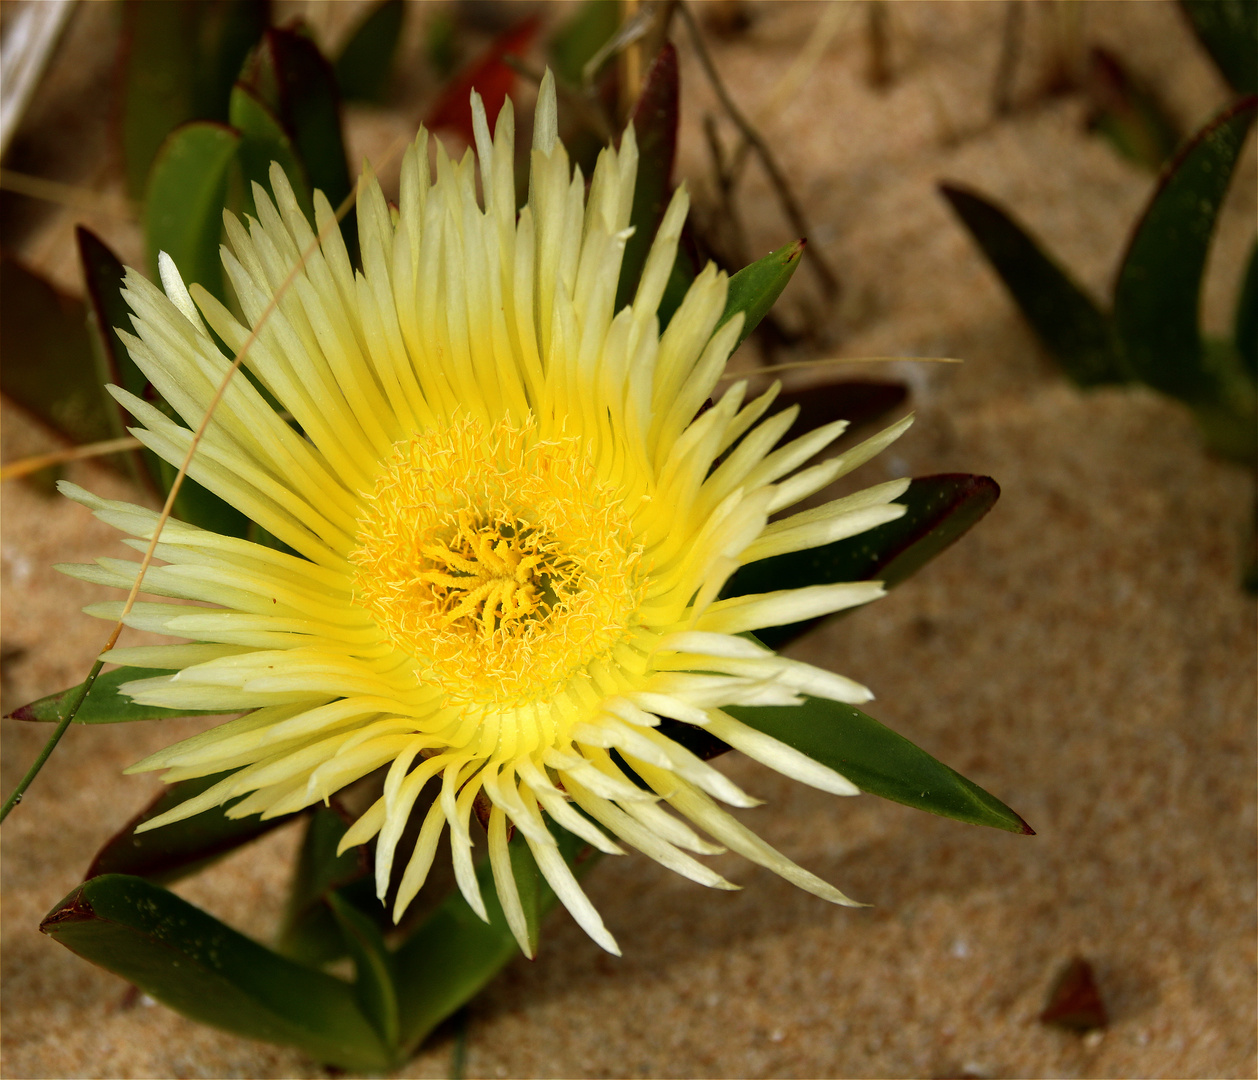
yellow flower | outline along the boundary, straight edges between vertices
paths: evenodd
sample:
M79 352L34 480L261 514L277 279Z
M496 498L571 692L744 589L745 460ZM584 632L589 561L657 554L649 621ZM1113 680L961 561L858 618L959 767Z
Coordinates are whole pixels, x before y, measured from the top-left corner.
M488 849L496 888L511 928L527 953L525 922L507 848L508 825L520 830L546 879L585 931L608 951L618 947L557 850L546 817L610 854L626 843L700 884L735 887L693 856L722 850L690 826L826 900L851 903L840 891L787 860L717 805L755 805L730 779L657 730L661 716L701 727L774 769L838 795L857 792L847 779L731 717L724 705L796 705L803 693L859 704L871 695L852 680L773 654L745 633L835 611L879 597L879 583L842 583L720 600L721 586L739 565L847 537L900 515L901 480L770 522L769 517L811 495L888 445L907 421L824 463L801 469L843 430L838 421L775 449L795 411L766 416L777 386L747 404L739 382L704 410L741 329L741 314L721 324L728 280L707 266L662 334L656 317L688 204L684 188L672 200L630 307L613 311L638 162L633 130L601 155L588 193L557 137L554 87L548 76L538 99L528 204L516 215L512 108L504 105L493 138L475 97L476 151L454 164L438 145L432 181L424 130L404 158L399 210L391 211L369 172L357 203L364 270L354 272L326 198L314 199L322 241L265 321L261 317L315 237L280 169L272 168L273 202L255 188L259 221L227 219L226 269L249 326L263 322L243 375L232 380L188 473L292 549L285 551L169 521L143 589L207 606L137 603L125 622L194 642L112 650L106 660L173 671L123 685L136 702L167 707L246 712L135 765L172 781L232 770L227 778L147 826L175 821L244 795L227 813L280 815L312 805L384 765L384 794L349 828L342 847L376 839L376 886L384 898L395 859L406 864L392 914L399 918L425 880L441 833L449 829L457 882L472 909L486 916L473 865L472 803L488 804ZM202 288L187 289L169 259L161 259L164 293L132 271L125 282L136 334L124 336L135 362L188 426L198 426L229 364L207 330L239 350L251 331ZM192 432L151 405L114 386L145 444L172 464L184 459ZM64 490L145 548L157 515L65 484ZM138 564L107 558L66 571L95 583L129 589ZM440 785L412 848L398 850L404 827L425 784ZM122 613L117 601L86 609L109 620ZM619 757L652 791L626 776ZM259 385L292 417L278 415Z

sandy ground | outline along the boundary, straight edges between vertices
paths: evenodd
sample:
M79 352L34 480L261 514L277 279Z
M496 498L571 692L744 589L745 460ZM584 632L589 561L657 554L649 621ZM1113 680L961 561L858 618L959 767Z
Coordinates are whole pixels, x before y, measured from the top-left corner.
M1091 288L1104 292L1152 179L1084 132L1081 97L1038 95L1061 9L1032 6L1014 115L993 121L990 90L1005 9L997 4L895 4L892 9L893 84L880 93L867 86L859 16L851 16L797 95L765 121L846 290L825 324L844 354L963 356L962 367L896 365L893 374L911 383L918 425L861 479L956 470L992 474L1004 489L998 507L966 540L889 598L800 642L796 654L861 679L879 694L870 711L1014 806L1039 832L1029 839L939 819L870 797L838 801L729 756L724 767L767 803L745 817L770 842L873 908L836 909L726 855L716 865L746 889L710 893L638 857L603 861L586 886L626 953L620 961L603 953L563 914L549 922L538 959L515 961L469 1009L466 1074L490 1076L1255 1076L1255 603L1237 588L1252 479L1203 455L1186 414L1141 389L1078 393L1057 374L933 189L941 177L970 182L1016 209ZM96 847L153 794L156 781L119 775L126 763L197 728L193 721L73 731L3 832L3 1075L8 1076L328 1076L303 1055L202 1028L144 999L36 932L40 917L75 885ZM25 650L5 668L5 710L81 679L107 629L77 611L101 594L52 572L51 564L123 552L114 534L77 507L18 482L3 488L3 628L5 647ZM1197 126L1226 100L1226 92L1169 3L1093 4L1071 8L1087 41L1108 44L1158 87L1184 126ZM274 928L295 836L281 831L178 889L233 925L264 939ZM752 114L806 43L823 7L783 3L763 8L748 35L719 45L717 57L739 100ZM1251 145L1223 226L1206 299L1206 320L1224 326L1253 227L1255 170ZM1037 1021L1056 970L1077 953L1091 960L1112 1024L1085 1038ZM702 195L701 117L712 97L683 49L685 128L680 170ZM791 236L754 174L742 193L752 247L758 254ZM5 721L3 784L10 791L46 732ZM49 437L6 405L2 449L6 461L50 445ZM73 218L59 214L22 241L55 273ZM443 1029L399 1076L449 1076L455 1036ZM126 497L126 483L97 466L75 465L68 476L111 497ZM803 272L783 302L787 320L819 296ZM63 178L107 182L108 164L77 159ZM59 108L92 92L91 72L74 73ZM356 116L364 144L398 120Z

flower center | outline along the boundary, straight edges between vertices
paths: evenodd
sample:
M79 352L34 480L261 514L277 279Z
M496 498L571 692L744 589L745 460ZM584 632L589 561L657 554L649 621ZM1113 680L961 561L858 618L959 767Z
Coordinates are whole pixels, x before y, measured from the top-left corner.
M518 706L547 699L622 639L631 627L647 584L628 518L616 494L598 477L578 439L540 440L532 422L518 427L505 420L488 429L473 419L417 434L395 445L358 524L358 546L349 558L356 565L355 596L397 647L414 657L420 678L443 689L449 702Z

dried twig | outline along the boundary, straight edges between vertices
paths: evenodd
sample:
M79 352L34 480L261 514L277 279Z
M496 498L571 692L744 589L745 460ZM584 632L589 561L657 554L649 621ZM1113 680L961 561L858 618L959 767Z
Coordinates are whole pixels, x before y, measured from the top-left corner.
M703 42L699 28L688 4L680 2L679 9L688 29L701 65L725 111L763 164L793 229L801 236L807 236L810 230L802 210L771 149L755 127L750 123L730 97ZM819 251L814 247L807 262L817 276L828 298L833 299L838 295L840 288L837 276Z
M0 481L7 481L31 474L47 467L72 461L87 459L140 448L142 444L135 437L125 436L119 438L75 446L43 454L22 458L0 467Z

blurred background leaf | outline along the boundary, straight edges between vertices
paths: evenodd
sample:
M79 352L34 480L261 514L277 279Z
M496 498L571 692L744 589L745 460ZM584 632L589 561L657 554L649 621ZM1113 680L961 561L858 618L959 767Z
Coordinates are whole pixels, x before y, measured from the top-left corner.
M1135 375L1149 385L1190 405L1213 403L1229 393L1229 374L1215 367L1204 349L1199 327L1199 297L1212 235L1235 166L1258 107L1258 99L1248 98L1224 111L1190 140L1167 169L1133 233L1118 276L1114 300L1114 320L1128 366Z
M383 0L367 11L350 35L335 61L334 69L342 99L348 101L360 101L379 104L385 100L393 62L405 15L405 0Z
M351 183L341 130L340 97L332 67L309 38L299 31L270 28L244 63L239 81L270 111L283 127L304 167L311 187L323 191L335 209L350 195Z
M163 142L176 127L193 120L227 121L228 96L244 59L268 24L270 8L266 0L184 0L178 3L129 0L122 6L124 51L121 134L129 190L136 199L144 193L150 168Z
M1172 154L1181 140L1181 134L1155 91L1131 74L1118 55L1102 47L1095 47L1090 50L1086 83L1093 106L1088 118L1088 127L1104 137L1127 159L1156 172Z
M940 190L1008 289L1033 330L1076 385L1088 386L1127 381L1128 377L1123 367L1111 319L1009 214L977 192L952 184L940 183Z
M1232 88L1239 94L1258 94L1258 5L1250 0L1180 0L1180 5L1198 38Z
M0 260L0 353L5 358L0 368L0 392L76 443L88 443L111 438L117 430L101 386L101 374L93 358L84 303L61 293L39 276L7 256Z

